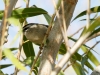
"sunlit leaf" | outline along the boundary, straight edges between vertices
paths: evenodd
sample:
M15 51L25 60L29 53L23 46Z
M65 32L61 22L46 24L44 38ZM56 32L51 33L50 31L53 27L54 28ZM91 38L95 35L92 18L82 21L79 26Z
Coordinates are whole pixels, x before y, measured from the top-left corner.
M87 31L87 32L92 31L97 27L100 26L100 17L98 17L97 19L96 17L96 21L95 19L93 23L92 23Z
M27 72L29 71L23 66L21 62L19 62L17 58L14 57L14 56L9 49L4 49L3 51L6 56L18 69L23 70Z
M0 71L0 75L5 75L1 70Z
M91 33L92 34L88 37L90 37L95 34L99 32L100 32L100 27L96 29Z
M20 48L7 48L11 51L13 51L18 49ZM2 55L2 59L5 58L4 52Z
M74 59L79 61L80 62L81 62L82 56L82 54L81 56L78 52L76 53L71 57ZM87 60L85 63L86 66L92 70L94 69L92 65L91 66L91 62L90 64Z
M100 6L95 6L97 7L94 7L90 9L91 11L91 13L95 13L100 12ZM86 10L82 12L75 17L72 21L76 20L76 19L85 15L86 15L87 11L88 10Z
M97 59L93 54L92 52L88 50L89 49L84 46L81 46L82 50L85 52L89 51L87 54L88 59L95 65L97 65L95 66L99 65L99 61Z
M63 71L61 71L57 74L60 75L65 75Z
M9 23L17 26L20 25L19 19L13 18L15 17L11 17L7 19L9 20L8 21Z
M81 55L77 52L73 54L72 57L74 59L79 61L80 62L81 62L82 56L83 55ZM59 54L64 55L67 51L65 46L62 42L60 49L59 50ZM87 61L86 61L85 65L92 70L94 69L92 65Z
M76 61L73 65L72 63L72 66L77 75L84 75L83 72L85 70L82 70L82 66L77 62Z
M32 56L30 57L29 57L23 61L23 63L31 67L34 61L34 57ZM35 67L39 67L40 61L40 59L38 59L35 65Z

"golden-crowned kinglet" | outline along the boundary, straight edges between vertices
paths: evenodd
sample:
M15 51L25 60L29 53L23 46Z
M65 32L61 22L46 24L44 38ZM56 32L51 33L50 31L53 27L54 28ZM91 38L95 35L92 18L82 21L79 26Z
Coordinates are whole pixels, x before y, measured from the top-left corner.
M23 27L23 32L27 39L32 42L36 44L41 44L43 40L47 30L48 26L43 24L34 23L30 23L26 25Z

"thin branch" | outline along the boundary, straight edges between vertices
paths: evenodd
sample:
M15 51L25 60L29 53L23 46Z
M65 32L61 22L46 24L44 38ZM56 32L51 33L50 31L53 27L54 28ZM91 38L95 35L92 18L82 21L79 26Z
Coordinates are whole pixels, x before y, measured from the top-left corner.
M93 49L96 45L100 43L100 41L98 41L89 49Z
M20 39L19 46L19 50L17 54L17 59L20 60L21 52L23 44L23 33L19 36L21 36ZM14 75L17 75L18 69L16 67L15 70ZM22 27L19 28L22 29ZM24 23L23 24L24 26Z
M76 32L69 36L69 37L73 37L75 35L81 30L86 26L84 26L82 27L76 31Z
M91 50L92 50L97 53L97 52L92 49L96 46L96 45L100 43L100 41L97 41L92 47L83 54L82 55L83 57L86 53L87 55L90 51ZM99 53L99 55L100 55L100 54Z
M23 33L19 36L21 36L20 39L19 46L19 50L17 55L17 59L20 60L21 52L23 44ZM29 1L31 0L27 0L26 2L26 6L28 9L29 5ZM14 75L17 75L18 69L16 68L15 67L15 71ZM26 24L26 20L25 19L22 26L24 26ZM21 25L20 28L21 29L22 29Z
M73 62L67 65L63 70L64 73L66 69L72 65L76 63L76 61L73 61Z
M90 0L86 0L89 1L87 3L88 7L87 12L87 23L86 28L88 29L90 25Z
M68 50L70 49L68 44L67 29L66 29L65 15L64 15L64 4L63 4L63 1L61 1L61 9L62 9L62 15L61 15L61 18L62 18L62 23L61 20L59 19L60 18L58 11L56 8L57 8L55 3L54 0L53 0L53 3L55 8L56 14L59 21L58 21L60 25L61 31L64 39L64 42L65 42L66 48ZM67 25L68 26L68 25ZM68 27L67 28L68 28Z
M26 0L26 7L29 7L29 4L30 0Z
M5 34L7 23L7 16L9 5L9 1L5 1L5 6L4 15L4 19L2 23L3 26L2 27L1 35L0 46L0 61L2 58L2 48L5 41Z
M100 36L100 32L99 32L97 33L96 33L90 37L89 37L83 42L85 43L92 39L98 37L96 36Z
M65 44L67 50L71 50L70 49L68 42L68 38L66 25L65 19L64 8L64 1L62 0L61 5L62 9L62 13L63 25L63 29L61 25L60 24L61 28L61 32L62 31ZM67 26L69 26L68 24Z
M11 13L13 9L14 6L15 8L15 5L17 1L18 0L5 0L9 3L9 7L8 5L5 7L4 16L2 20L2 22L0 26L0 61L2 57L2 48L3 44L7 42L7 38L8 34L9 25L7 21L7 17L8 19L11 15ZM6 13L6 11L7 11L7 12Z
M30 69L29 75L33 74L32 73L32 70L34 70L34 65L35 67L36 62L38 59L41 53L42 49L41 47L37 55L32 64L31 71Z

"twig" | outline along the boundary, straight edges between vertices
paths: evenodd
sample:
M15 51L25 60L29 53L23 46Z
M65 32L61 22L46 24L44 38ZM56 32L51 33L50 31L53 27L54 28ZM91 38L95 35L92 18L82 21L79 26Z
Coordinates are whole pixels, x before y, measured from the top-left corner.
M32 64L32 65L29 75L33 74L32 73L33 68L34 70L34 66L39 57L41 53L42 50L41 47L37 55Z
M98 36L100 36L100 32L96 33L90 37L85 40L84 43L85 43L94 38Z
M63 70L64 73L66 69L75 63L76 63L76 60L66 66Z
M2 57L2 45L7 42L8 31L9 27L9 23L7 21L7 17L8 19L11 15L11 11L12 13L13 8L15 5L17 1L18 0L4 0L8 2L8 4L9 5L5 6L4 16L2 20L2 22L0 28L0 61Z
M68 42L67 28L66 29L65 14L64 14L64 4L63 4L64 2L63 0L61 1L61 7L62 7L62 19L64 19L62 20L63 21L63 25L62 26L60 25L61 26L61 30L63 34L64 42L65 42L65 45L67 50L70 50L70 48ZM62 28L62 26L64 27Z
M26 7L29 7L29 4L30 0L26 0Z
M84 25L83 27L82 27L76 31L76 32L69 36L70 37L72 37L85 27Z
M20 60L21 52L23 44L23 34L22 32L20 39L19 46L19 50L17 54L17 59ZM18 69L16 67L15 70L14 75L17 75ZM25 21L23 24L24 26ZM22 30L22 27L21 28Z
M87 4L88 2L87 6L88 4L87 15L87 22L86 29L88 29L90 25L90 0L86 0L88 1Z
M89 49L93 49L96 45L100 43L100 41L98 41Z
M0 61L2 58L2 47L5 41L5 35L7 24L7 16L9 5L9 1L5 1L5 7L4 14L4 18L2 24L2 31L0 33L1 33L0 46Z
M66 49L69 50L70 49L68 44L68 37L67 37L67 33L66 32L67 32L67 29L66 29L65 15L64 15L64 6L63 6L63 1L61 1L62 15L61 15L61 18L62 18L62 23L59 18L60 18L59 13L58 13L58 10L56 9L57 8L55 3L54 0L53 0L53 4L54 4L55 10L56 11L56 14L59 21L58 21L60 25L61 30L64 40L66 46ZM63 24L62 24L63 23ZM68 27L67 28L68 28Z
M100 41L97 41L90 49L83 54L82 55L82 56L89 53L91 49L92 50L98 43L99 45ZM93 51L97 53L97 52L93 50Z
M21 52L23 44L23 32L21 35L19 46L19 50L17 55L17 59L20 60ZM26 2L26 6L28 9L29 5L30 0L27 0ZM15 68L15 72L14 75L17 75L18 70L19 69ZM26 24L26 20L24 21L22 26L24 26ZM20 25L21 29L23 28L21 27Z

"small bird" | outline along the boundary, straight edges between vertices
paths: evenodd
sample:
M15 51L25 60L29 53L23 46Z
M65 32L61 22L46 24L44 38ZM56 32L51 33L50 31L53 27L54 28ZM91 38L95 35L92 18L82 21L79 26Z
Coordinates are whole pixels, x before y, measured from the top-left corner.
M40 44L41 44L43 40L47 30L48 26L49 25L35 23L30 23L26 25L23 27L23 32L27 39L32 42L39 45Z

